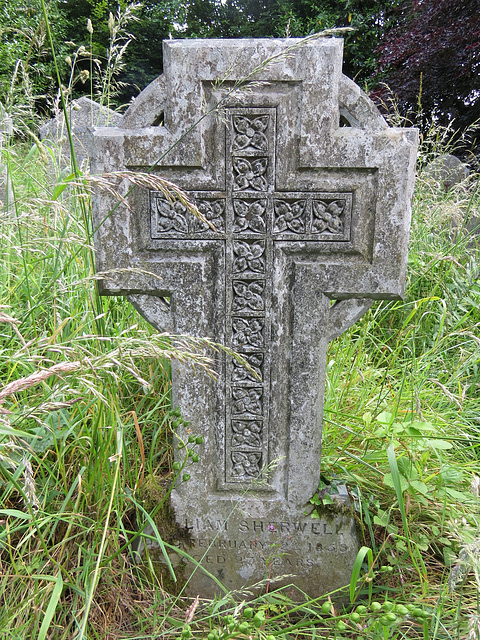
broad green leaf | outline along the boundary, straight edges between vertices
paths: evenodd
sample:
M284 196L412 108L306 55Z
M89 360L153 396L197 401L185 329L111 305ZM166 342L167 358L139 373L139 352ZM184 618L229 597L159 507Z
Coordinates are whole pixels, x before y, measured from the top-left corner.
M410 484L413 489L424 495L428 495L429 489L427 485L423 482L419 480L413 479L414 480L410 480Z
M452 485L457 486L461 484L463 480L463 472L449 465L444 465L440 470L440 477L443 484L448 485Z
M436 431L436 429L432 424L432 423L424 421L412 421L409 425L409 426L418 430L422 433Z
M392 488L397 489L395 484L391 473L387 473L384 475L383 482L384 484ZM409 483L407 479L402 475L398 473L398 476L402 493L408 489Z
M33 434L20 430L14 428L4 424L0 426L0 436L5 435L11 437L34 438L39 438L38 435Z
M417 437L421 437L422 435L421 431L418 429L412 426L407 426L405 430L405 433L410 436Z
M400 472L405 478L410 479L418 477L418 473L410 459L405 456L402 456L397 459L398 468Z
M356 587L365 558L367 556L369 572L373 564L373 551L368 547L362 546L357 555L352 570L349 593L350 591L350 601L352 604L355 600ZM370 603L372 592L372 581L370 580L368 584L369 586L369 601Z
M382 412L377 416L376 421L382 424L389 426L392 424L394 418L393 414L392 414L388 412Z
M444 450L448 450L452 448L453 447L452 443L444 440L428 438L426 441L426 444L431 447L435 449Z
M59 572L55 579L55 583L45 614L38 636L38 640L45 640L49 628L62 592L63 590L63 580L60 568Z
M473 501L473 496L456 490L448 486L445 490L448 495L457 500L464 503L469 503Z

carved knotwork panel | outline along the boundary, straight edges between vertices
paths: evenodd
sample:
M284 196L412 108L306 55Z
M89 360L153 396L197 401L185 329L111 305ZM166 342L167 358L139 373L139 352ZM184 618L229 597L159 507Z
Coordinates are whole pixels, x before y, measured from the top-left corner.
M150 203L152 239L175 238L180 241L199 239L225 242L225 286L226 308L225 328L227 344L244 358L247 367L234 358L227 358L225 413L225 467L222 475L224 488L243 482L250 482L260 474L262 466L269 463L270 352L271 278L275 242L291 243L292 248L297 241L349 241L354 197L351 192L280 192L275 189L275 154L276 114L273 108L258 109L227 109L227 131L225 167L227 177L224 191L187 192L189 197L197 206L205 220L195 217L184 203L169 200L163 193L151 192Z

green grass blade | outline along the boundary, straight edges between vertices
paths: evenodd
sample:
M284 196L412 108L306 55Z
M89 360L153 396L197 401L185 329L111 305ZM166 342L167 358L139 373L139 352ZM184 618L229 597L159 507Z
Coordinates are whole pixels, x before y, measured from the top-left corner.
M63 590L63 580L60 568L59 571L54 581L55 583L45 614L38 636L38 640L45 640L49 628L61 595Z
M356 588L360 575L361 570L366 556L367 557L369 569L369 574L373 564L373 551L368 547L362 546L357 555L353 566L349 590L350 598L350 602L354 603L356 596ZM371 601L372 593L372 583L370 580L369 585L369 602Z
M419 553L413 548L410 536L409 527L401 485L400 474L395 453L392 442L387 449L387 455L393 482L395 492L402 521L407 547L412 561L418 573L420 580L424 583L426 574L425 567L423 567L423 573L420 568L418 562L423 565L422 559Z
M163 540L153 519L148 513L139 503L134 500L132 496L129 496L129 500L141 511L152 528L155 534L155 538L159 545L165 560L167 566L174 581L177 582L177 579L175 574L170 560Z

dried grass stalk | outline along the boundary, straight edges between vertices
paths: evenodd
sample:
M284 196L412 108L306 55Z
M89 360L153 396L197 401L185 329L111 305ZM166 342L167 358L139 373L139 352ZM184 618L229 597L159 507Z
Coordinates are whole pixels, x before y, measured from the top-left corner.
M76 371L82 366L80 361L68 363L66 362L57 364L45 370L36 372L26 377L21 378L10 383L0 391L0 402L3 402L5 398L18 392L27 389L40 383L55 375L56 376Z

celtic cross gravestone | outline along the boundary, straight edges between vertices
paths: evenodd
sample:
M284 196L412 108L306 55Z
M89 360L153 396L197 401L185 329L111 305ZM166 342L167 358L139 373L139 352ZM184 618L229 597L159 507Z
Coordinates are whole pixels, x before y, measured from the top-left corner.
M308 501L316 491L319 479L327 343L354 323L376 299L401 297L404 285L417 138L416 130L389 128L374 106L355 84L341 73L342 41L338 39L296 40L171 40L164 43L164 74L143 91L127 112L119 128L96 129L93 135L93 170L98 173L149 169L183 188L205 218L199 220L184 203L140 186L130 191L126 179L117 185L128 201L128 207L106 192L94 198L97 267L103 273L102 292L107 295L125 295L157 329L208 337L237 351L249 364L247 368L227 354L217 356L218 381L192 371L187 364L177 363L172 373L174 398L193 433L205 436L200 464L192 466L190 482L180 483L171 496L180 545L212 575L178 558L175 567L192 594L210 595L220 589L212 576L231 589L281 575L312 596L348 583L357 548L353 517L347 512L306 514Z

